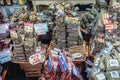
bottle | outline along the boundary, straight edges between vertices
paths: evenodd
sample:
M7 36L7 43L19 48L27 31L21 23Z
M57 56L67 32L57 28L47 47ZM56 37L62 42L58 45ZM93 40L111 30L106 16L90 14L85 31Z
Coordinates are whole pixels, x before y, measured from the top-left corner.
M25 3L25 1L23 0L19 0L19 4L21 5L24 5Z
M6 4L10 6L11 5L13 4L12 1L13 0L6 0Z

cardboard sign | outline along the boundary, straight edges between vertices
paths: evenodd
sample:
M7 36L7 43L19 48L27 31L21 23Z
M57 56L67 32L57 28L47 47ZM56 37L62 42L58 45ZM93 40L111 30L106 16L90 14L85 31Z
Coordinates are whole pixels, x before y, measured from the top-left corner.
M45 60L45 56L43 56L40 54L35 54L29 57L29 61L31 65L35 65L39 63L44 61Z
M40 35L45 35L46 33L47 31L48 33L48 27L47 23L40 23L38 24L34 24L34 28L36 33Z

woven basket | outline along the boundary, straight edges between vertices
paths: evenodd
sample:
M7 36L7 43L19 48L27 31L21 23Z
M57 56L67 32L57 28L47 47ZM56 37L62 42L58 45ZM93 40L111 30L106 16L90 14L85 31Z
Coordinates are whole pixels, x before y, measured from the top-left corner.
M70 56L71 56L76 53L80 53L83 54L84 58L82 59L76 59L72 61L75 62L81 62L86 60L86 57L87 55L85 50L85 46L81 45L77 46L73 46L69 48L69 52Z

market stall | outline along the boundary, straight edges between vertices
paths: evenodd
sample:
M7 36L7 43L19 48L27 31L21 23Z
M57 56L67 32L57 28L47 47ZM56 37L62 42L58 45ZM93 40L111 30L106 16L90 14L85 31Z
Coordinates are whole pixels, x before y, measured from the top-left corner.
M119 36L120 30L120 14L119 16L120 10L120 1L116 0L111 0L109 6L105 0L96 0L96 4L80 5L73 6L74 3L72 3L69 1L52 2L48 7L41 11L36 12L34 11L28 11L27 7L23 7L13 12L11 17L10 17L9 21L4 20L1 12L0 17L0 65L5 63L10 62L17 64L19 64L21 69L24 70L26 77L39 77L40 80L120 80L120 59L119 61L120 55L120 34ZM83 6L85 11L81 11ZM6 70L2 72L6 74Z

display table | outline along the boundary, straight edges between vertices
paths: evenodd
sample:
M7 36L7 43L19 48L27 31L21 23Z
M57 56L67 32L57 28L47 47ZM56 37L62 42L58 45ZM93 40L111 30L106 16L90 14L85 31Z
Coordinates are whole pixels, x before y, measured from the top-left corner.
M55 1L59 1L58 2L63 0L32 0L33 5L34 9L34 11L37 11L36 6L39 5L48 5L52 3L55 3ZM78 4L87 4L91 3L95 4L95 0L69 0L69 3L70 1L73 5Z

